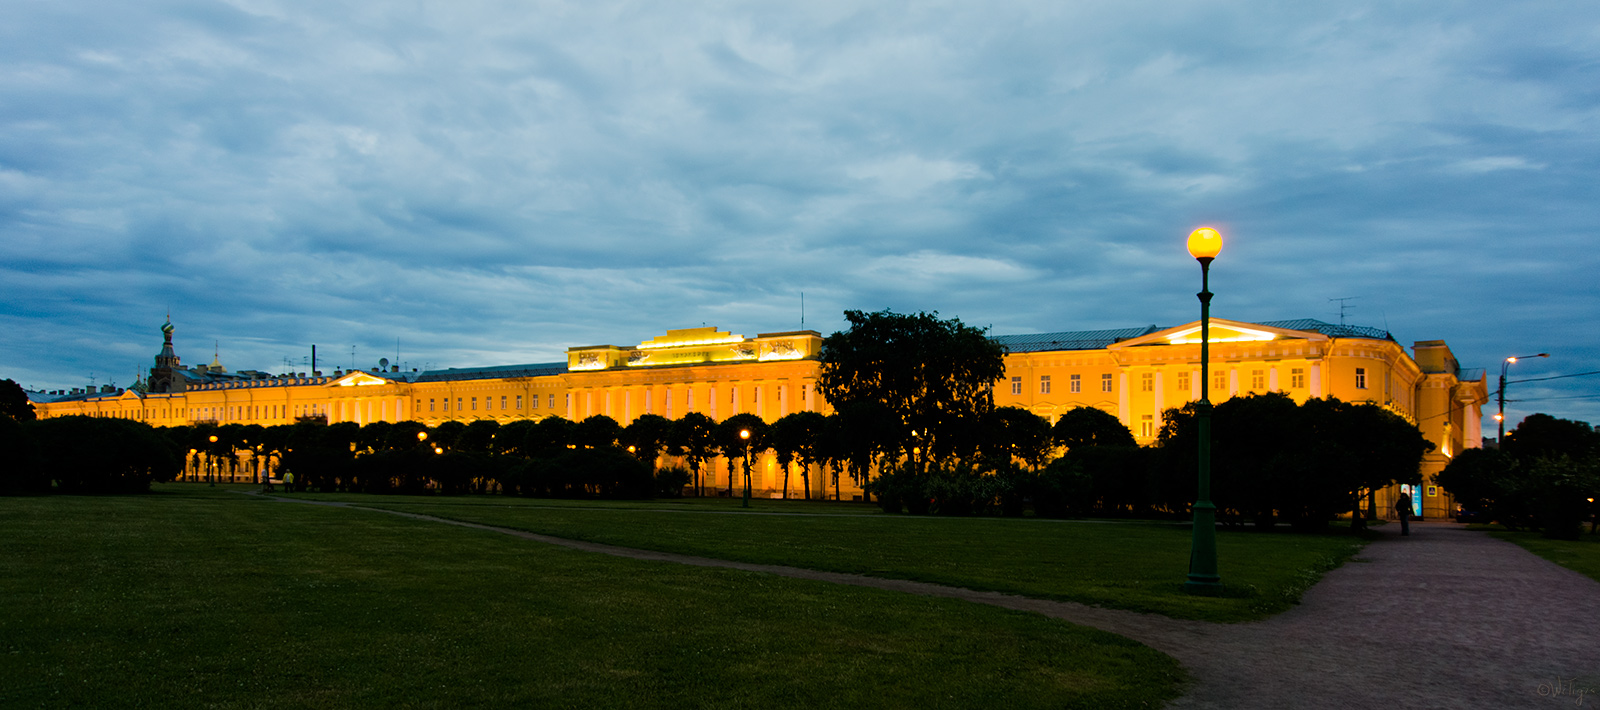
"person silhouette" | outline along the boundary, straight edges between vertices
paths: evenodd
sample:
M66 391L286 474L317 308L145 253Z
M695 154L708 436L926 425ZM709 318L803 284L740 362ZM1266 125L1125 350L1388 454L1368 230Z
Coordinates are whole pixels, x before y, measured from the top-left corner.
M1401 536L1409 536L1409 520L1412 514L1413 508L1413 501L1410 493L1402 489L1401 495L1394 506L1398 514L1401 526Z

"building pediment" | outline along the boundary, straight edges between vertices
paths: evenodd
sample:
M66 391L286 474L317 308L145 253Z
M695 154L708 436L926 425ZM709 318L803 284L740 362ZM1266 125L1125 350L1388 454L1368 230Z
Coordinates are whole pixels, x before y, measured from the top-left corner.
M1325 341L1329 339L1326 335L1313 331L1294 330L1264 325L1217 318L1211 318L1209 338L1211 343L1238 343L1289 340ZM1199 320L1187 324L1165 329L1110 345L1108 349L1114 350L1143 346L1200 344L1201 340L1201 328Z
M392 381L377 374L358 371L354 371L333 380L327 386L336 387L371 386L392 384Z

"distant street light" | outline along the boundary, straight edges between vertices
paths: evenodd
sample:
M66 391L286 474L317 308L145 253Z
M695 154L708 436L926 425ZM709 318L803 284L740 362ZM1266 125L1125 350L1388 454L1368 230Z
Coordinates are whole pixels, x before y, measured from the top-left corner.
M417 438L419 442L426 441L428 435L426 431L419 431L417 434Z
M1508 357L1503 361L1497 389L1497 396L1498 410L1495 416L1498 427L1496 443L1498 447L1502 443L1505 434L1504 417L1505 390L1507 383L1507 370L1510 364L1514 364L1520 360L1534 357L1549 358L1549 353L1540 353L1533 355Z
M214 487L215 483L215 468L217 464L214 457L215 456L214 452L208 452L208 465L207 469L208 479L208 485ZM218 440L218 436L210 434L209 439L210 444L215 444Z
M1201 398L1196 407L1196 420L1198 431L1198 474L1197 499L1193 506L1193 518L1190 567L1185 591L1193 595L1216 596L1222 589L1218 568L1215 534L1215 507L1210 498L1210 460L1212 407L1209 398L1209 305L1213 294L1209 290L1209 265L1222 249L1222 238L1218 231L1207 226L1192 231L1187 240L1188 252L1200 263L1202 270L1202 290L1198 295L1201 306Z
M750 508L751 488L750 441L751 433L749 429L742 429L739 436L744 443L744 454L743 461L745 486L742 507Z

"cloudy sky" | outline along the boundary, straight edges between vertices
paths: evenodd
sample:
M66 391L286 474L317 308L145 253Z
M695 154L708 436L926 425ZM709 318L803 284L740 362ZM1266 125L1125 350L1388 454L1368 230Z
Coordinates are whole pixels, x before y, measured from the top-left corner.
M716 3L11 1L0 18L0 374L37 389L131 382L160 348L159 326L170 309L185 363L209 362L215 346L230 369L296 370L314 342L330 365L369 367L381 356L421 368L556 361L570 345L633 344L674 327L713 325L747 335L800 328L830 332L843 326L843 309L934 310L1004 334L1181 323L1197 318L1198 271L1182 239L1201 223L1221 228L1228 244L1213 269L1216 315L1245 321L1312 317L1347 322L1389 329L1401 343L1444 338L1467 367L1489 367L1492 389L1503 357L1547 351L1553 356L1513 367L1513 379L1600 371L1600 213L1600 4L1567 2L1301 3L1259 2ZM1600 376L1514 385L1513 417L1535 410L1600 422Z

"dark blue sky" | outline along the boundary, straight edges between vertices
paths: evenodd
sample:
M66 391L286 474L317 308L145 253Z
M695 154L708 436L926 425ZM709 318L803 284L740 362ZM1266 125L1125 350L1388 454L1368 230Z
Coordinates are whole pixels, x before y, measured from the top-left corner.
M382 3L152 2L12 2L0 32L0 374L37 389L132 381L159 349L159 326L170 308L185 362L209 362L216 341L225 366L279 371L317 345L332 364L369 366L383 356L421 368L561 360L566 346L643 341L671 327L710 325L746 334L798 328L803 290L808 328L837 330L843 309L936 310L1002 334L1179 323L1197 318L1198 270L1182 243L1195 225L1219 226L1228 243L1214 268L1215 314L1244 321L1313 317L1337 323L1343 296L1349 322L1387 328L1403 343L1444 338L1467 366L1497 369L1504 356L1549 351L1554 357L1515 366L1515 378L1600 370L1596 239L1600 165L1600 5L1580 3L667 3ZM1600 421L1600 376L1517 385L1510 410Z

